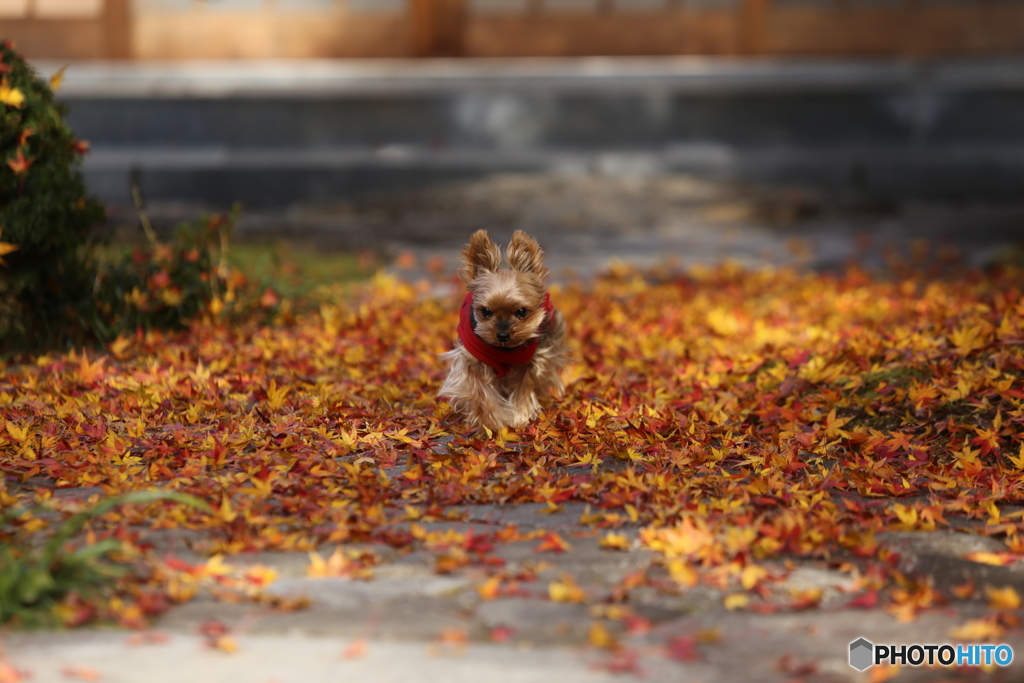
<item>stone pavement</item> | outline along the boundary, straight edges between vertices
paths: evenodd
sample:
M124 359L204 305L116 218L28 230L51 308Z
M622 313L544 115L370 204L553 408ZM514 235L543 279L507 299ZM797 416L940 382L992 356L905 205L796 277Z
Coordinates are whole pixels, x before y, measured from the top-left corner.
M505 572L525 576L514 596L484 596L485 573L469 567L438 575L430 552L401 555L386 547L364 546L379 557L371 579L309 578L307 553L269 552L226 558L230 564L268 566L279 574L266 592L279 597L307 597L308 609L277 611L249 602L222 602L205 595L176 607L158 619L148 639L116 630L92 629L61 633L10 633L1 641L12 664L34 681L99 680L115 683L211 682L312 683L350 680L384 681L551 682L563 683L633 680L713 683L805 681L858 683L885 679L883 670L859 672L848 666L848 644L862 636L875 643L948 643L956 626L990 612L983 602L967 600L923 613L910 624L878 609L855 609L847 605L852 584L849 574L806 563L783 562L769 568L786 576L776 587L797 595L815 588L822 592L818 608L765 614L725 609L722 591L702 586L672 595L639 585L620 602L606 602L617 583L641 569L656 577L661 567L650 565L654 555L633 543L625 550L602 549L590 528L579 520L587 509L570 503L553 513L543 504L463 506L464 521L423 523L430 530L490 532L514 524L521 530L557 531L572 547L565 552L537 552L537 539L496 546L494 554L506 561ZM896 533L880 536L882 543L900 553L902 569L930 574L941 588L974 580L978 585L1011 586L1024 593L1024 568L990 566L963 559L967 553L1000 549L1000 542L966 533ZM1018 657L1012 666L980 679L977 670L904 669L896 681L1024 680L1024 635L1017 629L999 640L1013 646ZM570 574L582 592L580 602L548 600L549 584L563 580ZM233 653L210 647L205 635L211 621L221 623L237 647ZM172 544L165 549L191 561L201 559ZM615 651L599 646L613 640L620 645Z
M843 269L850 263L869 269L890 267L895 259L933 263L954 257L976 267L1008 258L1020 259L1024 238L1024 202L978 203L899 201L881 202L862 195L830 193L783 183L768 185L709 179L683 174L651 174L639 169L612 165L607 168L548 174L503 174L444 184L426 190L385 193L336 203L296 207L284 213L244 212L236 234L243 239L294 239L325 247L366 248L383 251L390 259L405 251L415 256L419 268L400 275L413 279L426 276L425 265L453 270L460 249L472 231L484 227L505 244L516 228L539 237L554 278L590 277L613 261L648 267L669 263L682 268L732 261L751 268L786 265L823 270Z
M841 269L851 262L868 269L889 266L894 258L938 262L953 255L974 267L1009 258L1020 260L1024 243L1024 202L926 202L903 199L883 202L858 193L831 193L783 183L755 184L677 174L651 173L620 161L597 168L570 169L560 173L502 173L443 183L424 189L385 192L326 203L307 203L280 210L244 209L234 235L241 241L291 241L323 249L366 249L381 253L388 262L404 252L414 257L415 265L397 270L402 277L416 279L428 276L427 265L453 272L461 246L475 229L487 228L496 239L506 242L516 228L539 237L554 278L589 277L616 260L646 268L667 262L679 267L734 261L748 267L792 265L827 270ZM152 202L148 211L158 229L169 231L179 222L199 217L204 209L196 204ZM112 207L111 226L128 235L138 234L135 209Z
M377 681L558 682L632 680L719 683L794 681L882 681L889 671L856 672L847 662L849 644L861 636L877 643L946 643L955 627L991 612L981 599L964 600L904 623L882 610L849 607L850 574L802 561L779 562L769 568L783 577L778 585L796 595L821 590L819 608L763 614L725 609L723 592L707 586L671 593L640 585L608 601L627 576L644 570L655 582L665 571L636 541L638 529L625 523L626 550L602 549L579 504L566 504L554 512L543 505L463 506L459 520L422 523L429 531L492 532L514 525L521 531L556 532L572 546L567 552L537 551L538 539L499 544L492 553L506 562L505 573L523 577L512 595L487 595L483 570L469 566L438 573L436 555L426 551L403 555L385 546L364 546L378 558L370 579L309 577L309 554L277 552L225 558L231 564L268 566L279 576L266 593L287 599L309 598L309 608L282 612L251 602L223 602L206 595L171 609L153 625L162 634L141 645L130 633L100 628L61 633L8 633L0 641L14 666L40 683L84 678L119 683L203 682L310 683L356 680ZM1013 255L1024 237L1024 213L1013 207L871 206L784 189L764 190L677 176L620 178L586 174L563 176L496 176L431 192L313 208L287 215L250 215L238 226L241 239L293 238L321 245L371 248L412 255L396 273L418 279L437 258L449 269L470 230L486 226L502 239L519 227L539 235L556 277L592 273L614 258L647 266L670 259L683 266L732 258L748 265L787 264L830 270L852 260L870 266L884 264L895 252L911 258L922 237L960 249L964 259L978 265ZM965 559L967 553L1002 549L998 541L959 531L887 534L879 540L899 554L902 570L930 576L945 589L973 580L978 586L1012 586L1024 594L1024 566L990 566ZM1001 640L1014 646L1018 658L1010 668L983 675L975 670L903 669L898 681L1024 681L1024 635L1018 628ZM202 562L180 535L152 537L160 551L190 562ZM238 643L234 653L211 648L202 632L214 620ZM553 583L571 593L566 601L550 600ZM169 222L175 209L164 206L154 213Z

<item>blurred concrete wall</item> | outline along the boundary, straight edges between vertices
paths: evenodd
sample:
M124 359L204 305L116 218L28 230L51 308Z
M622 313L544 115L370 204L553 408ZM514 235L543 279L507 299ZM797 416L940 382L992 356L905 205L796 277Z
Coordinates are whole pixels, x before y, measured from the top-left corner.
M93 145L84 167L89 185L107 201L128 204L129 174L137 172L150 199L191 201L223 206L240 199L255 207L329 201L350 195L509 170L630 175L673 172L781 183L807 183L835 191L882 197L1019 198L1024 182L1024 60L954 62L840 61L723 61L677 58L468 61L273 62L141 65L80 63L69 68L60 98L70 106L70 125ZM55 71L59 63L43 64L43 72Z

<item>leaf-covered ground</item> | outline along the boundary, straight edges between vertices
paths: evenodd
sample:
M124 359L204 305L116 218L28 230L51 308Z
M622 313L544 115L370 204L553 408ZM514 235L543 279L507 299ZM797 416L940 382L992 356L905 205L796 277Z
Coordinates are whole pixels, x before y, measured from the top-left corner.
M496 544L522 537L511 527L483 536L430 532L424 524L446 518L454 505L581 502L590 506L580 520L594 529L610 552L630 544L620 530L640 524L640 542L660 554L660 575L631 576L621 587L622 595L644 581L678 592L701 583L728 590L727 608L766 611L813 606L821 595L779 596L771 591L776 560L800 557L843 569L859 581L851 605L884 607L903 619L951 598L985 594L983 586L958 586L954 596L902 575L874 537L879 531L961 529L998 538L1006 548L976 560L1009 565L1023 558L1024 422L1024 306L1020 271L965 271L934 278L912 273L877 277L855 270L836 276L781 270L755 272L724 266L685 274L616 269L596 281L553 288L553 298L568 320L574 363L566 374L568 393L525 430L486 437L468 433L462 421L434 397L445 372L437 356L453 342L460 291L436 299L429 288L380 277L353 293L326 298L320 309L268 327L198 323L187 333L150 333L116 340L104 353L53 354L3 368L0 387L0 506L21 508L12 533L29 535L105 496L156 487L189 493L210 503L213 513L165 502L124 508L91 523L88 542L121 537L124 557L150 567L99 611L129 625L193 594L189 570L151 549L148 530L193 530L195 551L211 554L271 549L306 550L328 543L381 542L400 549L440 548L438 572L473 565L499 576L480 595L501 591L500 562L487 554ZM66 622L79 623L95 615L71 597L64 606ZM1012 589L986 597L996 608L1015 609L1021 600ZM335 557L356 575L373 557ZM551 586L551 600L572 600L573 583ZM558 552L565 539L548 533L537 550ZM983 635L1015 624L1004 617ZM331 573L327 560L309 571Z

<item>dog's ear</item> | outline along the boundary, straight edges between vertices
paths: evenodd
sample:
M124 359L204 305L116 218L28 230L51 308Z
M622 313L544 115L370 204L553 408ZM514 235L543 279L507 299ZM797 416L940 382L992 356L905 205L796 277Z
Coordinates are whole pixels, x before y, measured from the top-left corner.
M549 271L543 266L543 253L536 240L520 230L516 230L507 249L507 259L511 268L517 272L533 274L543 279Z
M481 229L475 232L462 250L462 265L459 270L459 276L465 283L470 284L482 274L496 271L499 267L501 258L500 248L491 240L486 230Z

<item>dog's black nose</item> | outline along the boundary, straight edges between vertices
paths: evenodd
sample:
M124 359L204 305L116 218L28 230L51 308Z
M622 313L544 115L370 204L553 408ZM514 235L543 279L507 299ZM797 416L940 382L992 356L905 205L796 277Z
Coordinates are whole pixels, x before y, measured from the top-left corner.
M496 337L499 342L503 343L507 342L510 338L509 332L497 332Z

